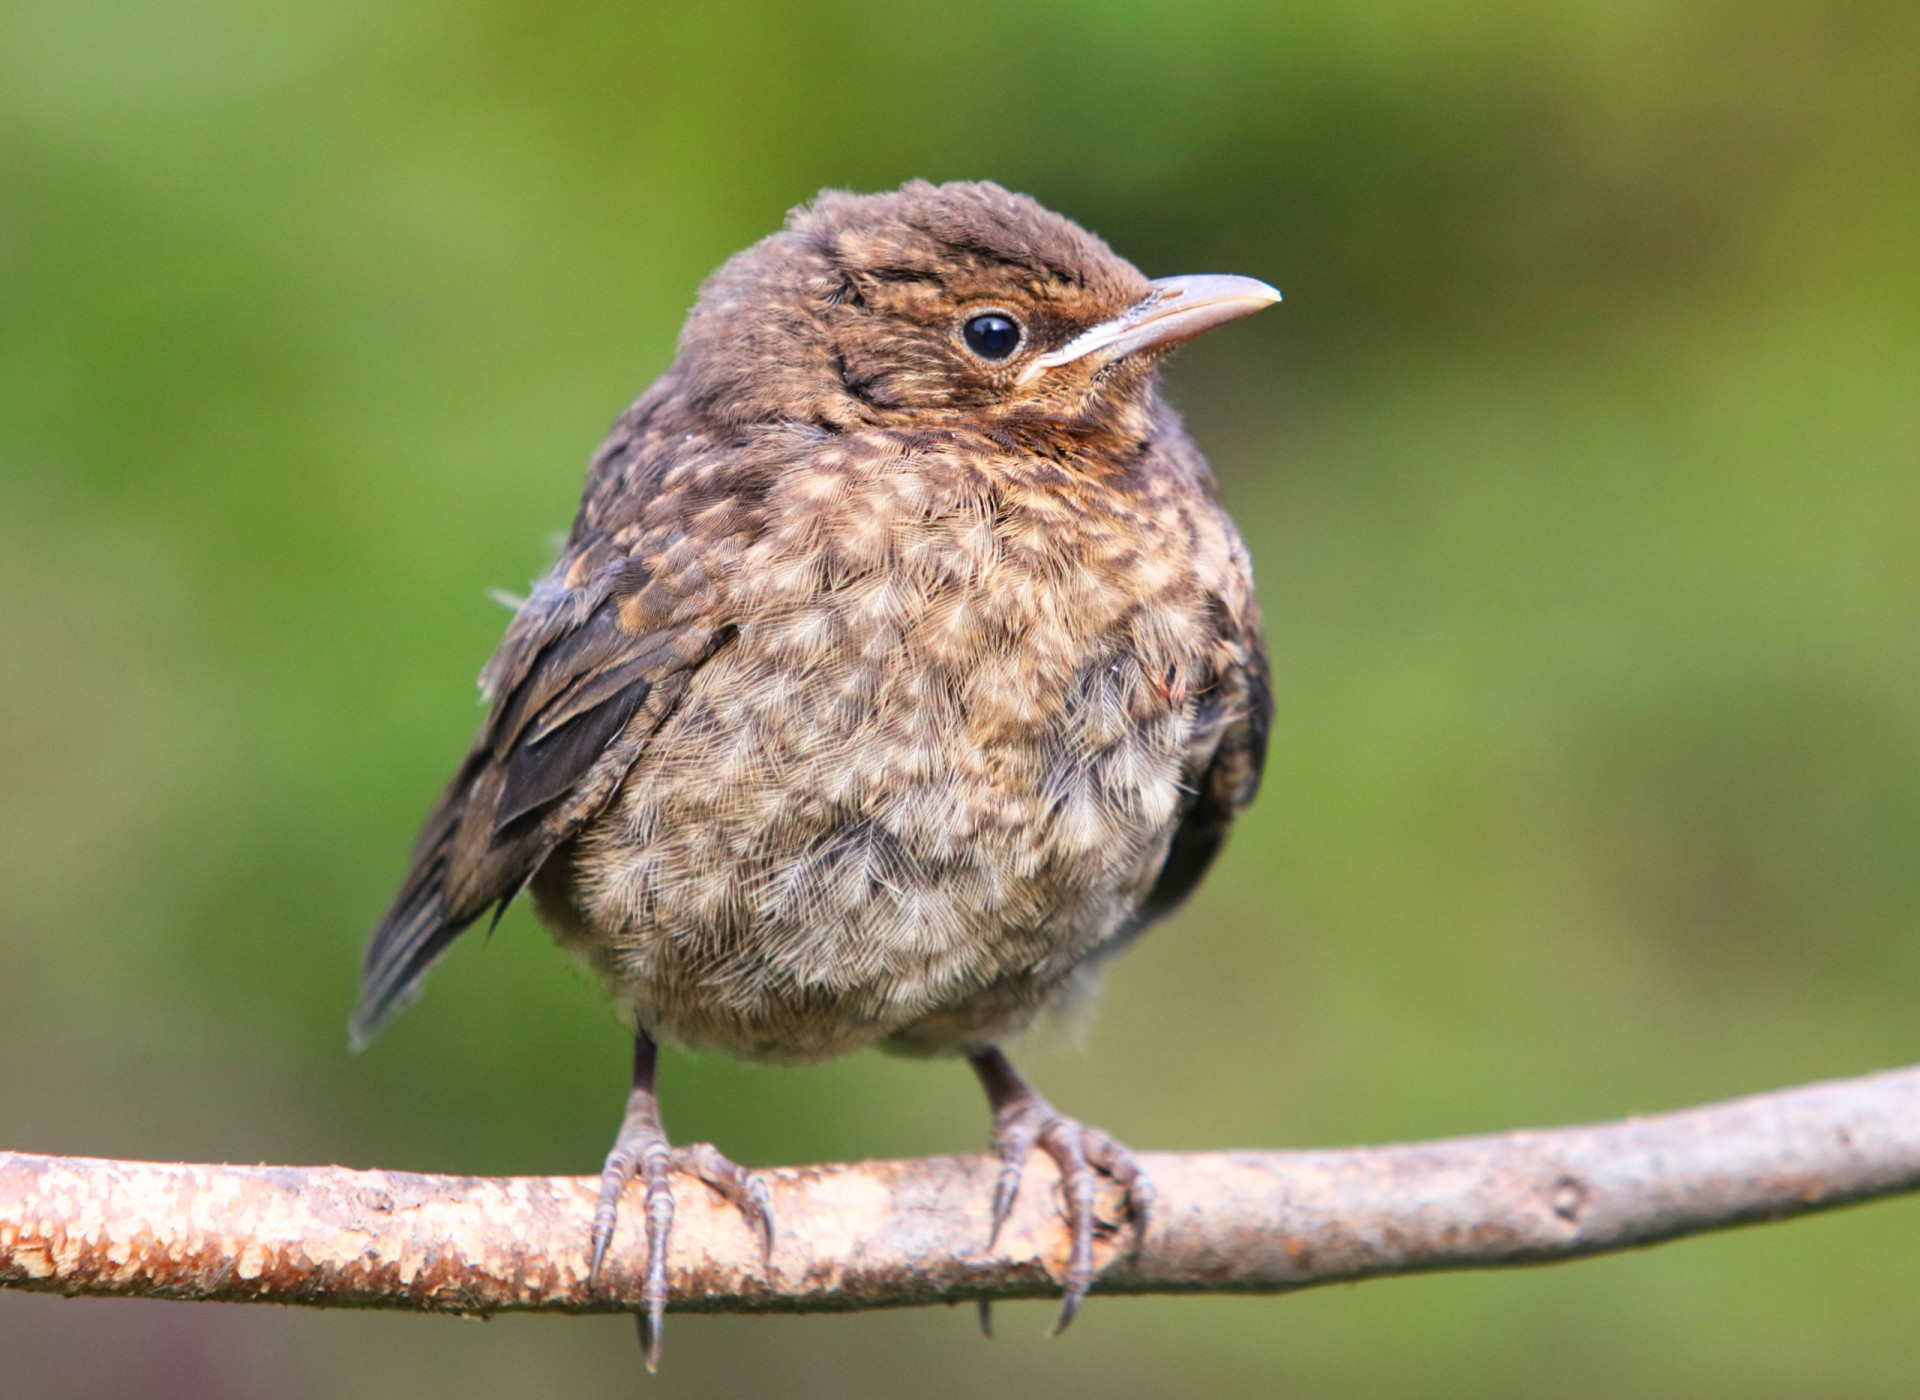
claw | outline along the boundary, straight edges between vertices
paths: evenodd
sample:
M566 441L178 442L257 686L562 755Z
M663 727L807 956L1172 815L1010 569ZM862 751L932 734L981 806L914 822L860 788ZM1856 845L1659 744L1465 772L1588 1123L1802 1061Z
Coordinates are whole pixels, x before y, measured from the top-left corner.
M1070 1248L1061 1310L1052 1331L1057 1336L1071 1323L1090 1287L1094 1276L1093 1245L1096 1192L1095 1173L1087 1158L1082 1139L1086 1132L1079 1124L1052 1114L1041 1136L1041 1145L1058 1166L1070 1232Z
M647 1143L642 1158L642 1169L646 1179L646 1220L647 1260L642 1289L642 1299L647 1325L643 1331L643 1340L649 1371L657 1369L665 1310L669 1294L667 1265L674 1213L674 1204L671 1180L672 1154L663 1136Z
M629 1142L625 1124L606 1160L601 1176L600 1191L594 1214L591 1236L592 1249L588 1277L589 1289L596 1284L616 1228L620 1196L641 1167L638 1143Z
M663 1326L664 1308L634 1313L639 1343L647 1370L650 1374L658 1372Z
M1039 1115L1023 1114L1008 1120L1003 1128L997 1115L995 1148L1000 1157L1000 1168L996 1179L987 1249L992 1249L1002 1228L1010 1217L1018 1196L1026 1158L1041 1132L1043 1121Z
M1057 1337L1065 1331L1077 1315L1085 1295L1085 1287L1077 1291L1070 1288L1064 1296L1061 1308L1048 1334Z

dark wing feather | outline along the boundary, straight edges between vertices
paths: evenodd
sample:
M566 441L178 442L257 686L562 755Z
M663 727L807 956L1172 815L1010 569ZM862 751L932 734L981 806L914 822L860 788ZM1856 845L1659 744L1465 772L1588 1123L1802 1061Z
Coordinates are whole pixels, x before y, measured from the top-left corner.
M695 669L730 635L699 602L699 571L682 572L671 589L652 579L641 563L601 545L575 545L523 608L482 679L495 704L466 759L427 819L401 891L369 941L363 964L362 995L351 1022L352 1043L362 1047L413 993L429 965L469 924L515 897L554 849L605 805ZM583 584L569 588L562 580L581 573L597 554L602 560Z
M493 833L497 838L516 822L542 811L567 793L629 722L652 686L644 674L636 674L589 706L573 707L573 713L556 722L545 722L510 753L493 821Z
M1188 797L1162 869L1136 916L1143 926L1171 912L1190 895L1221 848L1232 820L1256 796L1262 775L1272 715L1272 699L1264 657L1255 652L1256 663L1242 674L1242 710L1238 719L1228 724L1199 783Z
M1223 845L1232 820L1256 797L1263 773L1273 709L1270 680L1264 646L1256 621L1242 634L1239 628L1223 628L1226 638L1243 657L1199 698L1192 749L1198 770L1187 791L1176 829L1158 877L1137 909L1101 950L1102 957L1117 953L1154 922L1174 911L1193 892Z

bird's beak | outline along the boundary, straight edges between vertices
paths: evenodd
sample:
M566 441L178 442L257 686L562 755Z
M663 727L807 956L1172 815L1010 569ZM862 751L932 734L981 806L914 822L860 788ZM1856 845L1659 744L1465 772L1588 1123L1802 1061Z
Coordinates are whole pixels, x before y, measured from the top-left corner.
M1227 322L1281 301L1281 292L1258 279L1228 275L1194 275L1163 278L1152 282L1148 294L1117 317L1090 328L1065 345L1034 359L1020 375L1020 382L1028 382L1055 367L1090 358L1099 364L1140 352L1168 348Z

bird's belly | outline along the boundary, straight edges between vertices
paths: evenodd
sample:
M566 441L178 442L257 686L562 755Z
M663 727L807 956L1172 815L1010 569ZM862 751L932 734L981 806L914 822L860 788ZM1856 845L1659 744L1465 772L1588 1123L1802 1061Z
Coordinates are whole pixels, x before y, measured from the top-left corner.
M748 634L706 666L610 806L569 854L564 910L550 919L562 941L582 949L653 1032L749 1058L792 1062L824 1058L895 1037L922 1051L962 1048L1017 1030L1064 988L1075 968L1124 921L1159 869L1175 823L1190 716L1181 696L1141 705L1130 662L1093 647L1064 667L1022 666L1020 657L983 656L962 675L896 649L875 659L841 646L806 654Z

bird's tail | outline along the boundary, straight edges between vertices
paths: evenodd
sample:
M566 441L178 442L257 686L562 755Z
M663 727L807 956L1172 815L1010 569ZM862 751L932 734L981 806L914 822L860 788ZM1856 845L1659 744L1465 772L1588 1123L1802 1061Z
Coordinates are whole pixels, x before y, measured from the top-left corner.
M349 1044L355 1052L363 1050L397 1011L414 999L426 970L473 919L453 921L444 914L440 878L419 878L431 872L417 870L372 935L363 960L361 996L349 1022Z
M485 903L470 909L449 906L448 889L456 841L480 765L472 754L429 814L415 847L406 881L369 939L362 962L361 996L348 1024L351 1049L363 1050L391 1017L417 995L419 984L430 965L485 910Z

